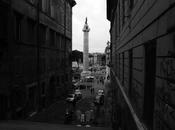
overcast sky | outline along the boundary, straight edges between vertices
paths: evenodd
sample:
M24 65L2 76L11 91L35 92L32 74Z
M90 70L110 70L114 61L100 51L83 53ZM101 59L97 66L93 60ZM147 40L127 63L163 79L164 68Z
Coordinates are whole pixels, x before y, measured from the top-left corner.
M82 29L84 25L86 16L88 19L88 24L90 28L89 37L89 51L90 53L95 52L104 52L104 50L106 46L107 41L110 40L109 35L110 22L106 19L106 0L75 0L77 4L73 7L73 42L72 49L75 50L83 51L83 34Z

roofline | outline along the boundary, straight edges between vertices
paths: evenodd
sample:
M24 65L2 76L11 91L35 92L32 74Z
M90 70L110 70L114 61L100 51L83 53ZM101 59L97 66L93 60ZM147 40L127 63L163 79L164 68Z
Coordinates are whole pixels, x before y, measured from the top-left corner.
M76 1L74 0L67 0L67 2L72 6L70 7L74 7L76 5Z
M107 19L110 21L112 21L112 17L113 11L114 11L116 6L117 6L118 0L106 0L107 6Z

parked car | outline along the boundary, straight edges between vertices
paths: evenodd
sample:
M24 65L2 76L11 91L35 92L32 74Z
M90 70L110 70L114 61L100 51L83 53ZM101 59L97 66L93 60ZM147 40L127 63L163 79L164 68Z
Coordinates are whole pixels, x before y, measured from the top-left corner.
M101 89L99 90L98 91L98 95L101 95L99 96L104 95L104 91L105 90Z
M76 89L74 93L76 97L78 100L82 98L82 94L80 89Z
M74 88L76 89L81 89L79 90L83 89L86 89L86 85L79 85Z
M79 88L82 89L86 89L86 85L80 85Z
M95 101L96 104L100 104L100 98L101 96L100 95L96 95L94 103Z
M68 109L66 109L65 117L64 122L66 124L68 124L72 122L73 112L72 110Z
M101 95L100 98L100 105L104 105L104 95Z
M67 102L75 102L76 101L76 97L75 94L68 94L67 98L66 99Z
M104 103L104 90L101 89L99 90L98 91L94 101L95 105L103 105Z

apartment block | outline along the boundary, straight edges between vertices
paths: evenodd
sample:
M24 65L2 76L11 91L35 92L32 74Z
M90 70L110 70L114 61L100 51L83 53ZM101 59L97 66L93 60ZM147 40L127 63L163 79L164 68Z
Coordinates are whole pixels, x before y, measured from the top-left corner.
M107 0L107 19L111 22L111 26L110 30L111 38L112 67L111 68L112 72L111 75L114 92L114 97L115 103L113 104L114 114L113 120L123 129L149 129L162 130L175 129L175 89L175 0Z
M0 119L22 119L26 118L32 114L40 111L56 101L71 87L71 63L72 39L72 7L76 4L74 0L5 0L1 0L0 3L0 74Z

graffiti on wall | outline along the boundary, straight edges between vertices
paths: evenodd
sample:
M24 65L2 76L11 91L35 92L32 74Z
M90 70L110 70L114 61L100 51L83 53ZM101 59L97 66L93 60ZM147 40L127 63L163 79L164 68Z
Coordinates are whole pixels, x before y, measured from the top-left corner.
M132 88L131 92L132 94L132 104L133 104L137 114L139 115L137 116L141 116L142 115L143 107L142 108L143 104L143 90L142 92L143 85L139 83L136 79L133 79Z
M169 127L174 129L175 127L175 123L174 125L175 119L175 53L169 51L167 55L167 57L161 58L161 62L159 64L160 67L159 68L161 80L161 85L159 89L157 87L157 92L156 105L157 103L156 109L159 114L161 118L161 119L165 121Z
M161 77L165 78L164 79L162 84L163 92L165 100L165 102L166 102L171 105L175 107L175 56L174 58L172 54L170 58L163 58L162 62L160 64L160 69ZM169 52L168 55L169 53L169 55L173 53Z

